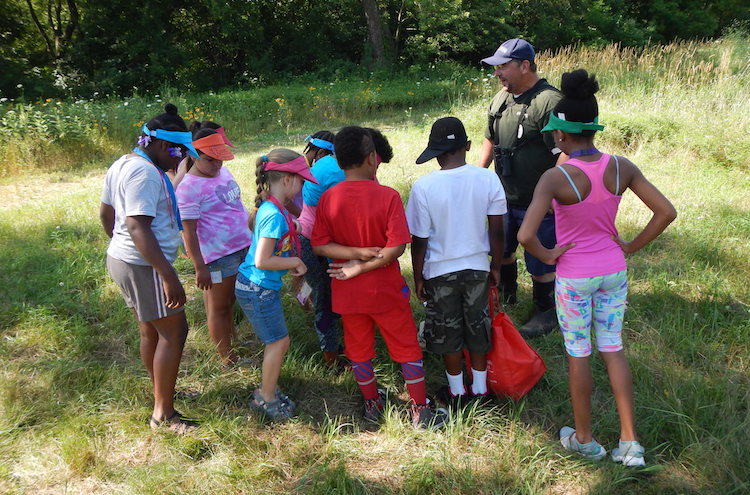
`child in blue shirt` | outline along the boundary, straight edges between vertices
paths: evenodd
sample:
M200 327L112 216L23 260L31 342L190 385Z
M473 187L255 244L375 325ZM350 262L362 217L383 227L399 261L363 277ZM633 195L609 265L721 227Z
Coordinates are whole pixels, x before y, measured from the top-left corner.
M276 149L256 160L256 177L257 191L253 241L244 262L240 267L235 287L236 297L257 335L265 343L261 387L254 390L249 407L274 421L284 421L294 414L294 404L277 386L282 364L290 342L282 307L280 291L282 284L282 276L289 270L293 276L303 276L307 269L300 257L301 250L293 218L283 205L300 192L304 180L317 182L310 172L305 157L289 149Z

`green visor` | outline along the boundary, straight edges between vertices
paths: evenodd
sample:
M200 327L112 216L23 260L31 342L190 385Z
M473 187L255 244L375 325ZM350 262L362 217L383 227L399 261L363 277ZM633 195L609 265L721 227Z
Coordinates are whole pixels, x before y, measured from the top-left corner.
M555 130L560 130L567 133L574 134L579 134L586 130L601 131L605 128L603 125L598 124L598 116L592 122L586 123L565 120L564 114L560 114L562 118L555 116L553 111L551 112L548 124L543 128L541 132L549 132Z

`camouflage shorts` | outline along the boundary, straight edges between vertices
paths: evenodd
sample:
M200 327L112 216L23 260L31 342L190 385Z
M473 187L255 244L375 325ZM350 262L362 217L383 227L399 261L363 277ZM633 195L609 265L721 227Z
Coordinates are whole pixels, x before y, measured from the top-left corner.
M489 283L488 272L473 270L462 270L426 280L424 285L427 298L424 334L428 351L442 355L459 352L466 348L471 354L485 354L492 348L488 300Z

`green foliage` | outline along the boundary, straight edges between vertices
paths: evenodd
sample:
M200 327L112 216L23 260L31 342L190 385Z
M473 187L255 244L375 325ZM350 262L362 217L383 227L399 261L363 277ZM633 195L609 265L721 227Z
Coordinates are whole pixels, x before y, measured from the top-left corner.
M194 92L283 83L302 74L312 74L317 80L362 74L373 55L361 3L343 0L316 2L309 0L198 0L186 3L169 0L145 7L141 3L98 0L76 0L81 23L56 57L50 54L30 17L26 0L0 0L0 10L6 14L0 21L0 96L28 102L40 97L87 96L95 92L121 96L157 91L166 85ZM393 41L392 66L403 69L443 61L476 64L495 49L502 40L515 36L528 37L539 50L578 44L596 47L618 42L624 46L643 46L653 42L716 37L726 29L750 19L747 0L660 0L656 1L596 0L580 3L570 0L380 0L385 37ZM32 4L44 15L51 0L32 0ZM41 17L48 31L49 21Z

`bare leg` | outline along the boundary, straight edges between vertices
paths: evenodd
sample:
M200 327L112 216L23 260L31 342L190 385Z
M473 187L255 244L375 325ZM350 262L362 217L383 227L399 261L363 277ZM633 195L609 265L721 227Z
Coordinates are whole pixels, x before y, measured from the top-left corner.
M285 355L290 346L290 340L288 336L280 340L265 346L262 367L262 377L261 394L266 401L270 401L275 399L278 380Z
M153 358L154 394L154 406L153 417L158 420L163 420L172 415L174 411L173 400L175 385L184 346L188 331L188 327L184 311L150 322L155 328L158 333L158 341Z
M487 363L486 354L478 354L470 353L471 361L471 368L477 371L485 371L487 368Z
M215 344L223 362L228 365L237 362L237 357L232 347L233 328L232 321L232 307L235 300L234 290L236 275L224 279L221 283L212 285L210 289L204 291L204 304L206 309L208 330L211 339Z
M623 350L615 352L602 352L600 353L607 367L610 382L620 419L621 427L620 439L624 441L633 441L637 440L635 432L634 405L632 378L629 366Z
M153 386L154 381L153 364L154 355L158 341L158 334L155 327L149 322L142 322L138 321L140 336L140 355L143 363L146 368ZM137 319L137 314L133 308L131 308L133 312Z
M448 354L443 356L445 367L447 372L452 375L457 375L462 372L462 358L463 356L461 352L456 353Z
M569 377L569 384L574 417L575 421L576 436L579 443L584 444L592 441L591 413L591 398L593 385L593 381L589 361L589 357L575 357L568 355Z

